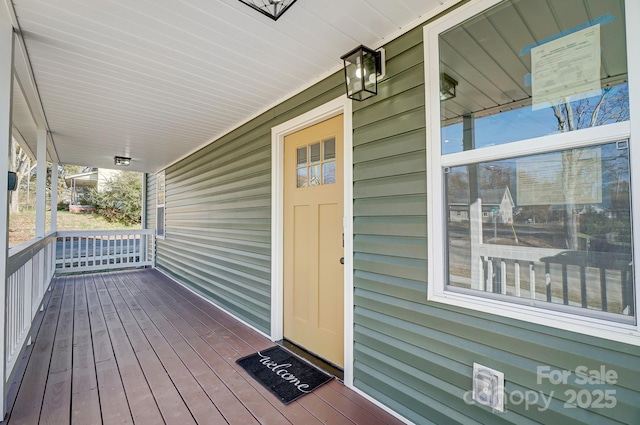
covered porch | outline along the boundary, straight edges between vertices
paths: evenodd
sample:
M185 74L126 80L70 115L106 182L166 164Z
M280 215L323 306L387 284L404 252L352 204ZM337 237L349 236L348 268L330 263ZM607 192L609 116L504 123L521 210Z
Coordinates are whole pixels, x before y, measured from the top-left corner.
M288 405L283 404L235 363L236 359L273 345L271 341L194 294L154 268L55 277L44 299L45 310L38 314L32 331L33 342L24 355L9 393L7 424L68 423L95 424L103 423L182 424L321 424L398 424L402 422L335 380Z
M156 270L139 268L156 266L156 231L164 226L155 213L165 209L155 201L156 187L145 187L142 231L88 233L58 231L56 208L59 165L68 164L110 169L120 165L145 174L145 185L180 160L184 160L250 120L271 114L274 106L325 80L344 96L341 55L362 43L377 48L392 37L450 6L444 0L410 1L400 10L393 4L375 6L372 0L355 3L360 13L334 13L344 5L339 1L299 4L276 24L238 1L129 4L118 0L106 5L0 0L0 144L7 152L13 139L37 162L37 181L35 240L14 248L0 237L0 273L6 279L0 300L5 310L0 327L4 349L0 354L0 418L10 423L135 423L399 423L396 419L354 391L336 380L286 407L236 366L235 359L273 344L263 333L257 332L189 292ZM266 262L265 244L252 242L253 228L240 241L248 255ZM4 182L13 165L0 155L0 181ZM8 235L6 210L0 213L0 235ZM59 273L98 272L102 274L59 277ZM247 208L267 210L262 200L248 204ZM104 269L124 267L137 271L105 273ZM162 235L158 245L171 246L175 241ZM0 205L8 204L8 192L0 190ZM301 111L278 111L284 118ZM178 266L163 271L185 273ZM247 153L240 149L236 161Z
M0 0L0 148L14 152L14 141L37 162L35 239L15 248L7 242L9 208L0 208L0 309L0 391L0 420L15 423L409 423L510 425L527 423L581 425L634 424L640 420L640 281L640 208L639 156L640 60L631 41L640 39L640 0L323 0L207 0L155 1ZM64 164L142 172L141 229L129 232L71 232L62 230L56 215L58 171ZM343 381L336 380L285 406L237 366L236 359L280 342L295 344L342 370ZM18 174L14 156L0 158L0 203L7 206ZM288 11L275 21L246 4Z

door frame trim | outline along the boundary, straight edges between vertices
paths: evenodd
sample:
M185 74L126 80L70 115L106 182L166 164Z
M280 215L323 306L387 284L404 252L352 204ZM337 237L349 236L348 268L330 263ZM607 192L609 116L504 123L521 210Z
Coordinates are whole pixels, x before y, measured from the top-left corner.
M284 338L284 288L283 281L284 247L283 237L284 229L284 138L288 135L338 115L343 114L344 124L343 161L344 167L344 210L343 214L344 248L344 384L353 387L353 227L353 183L352 150L353 146L352 135L352 101L343 95L327 103L272 128L271 133L272 159L271 188L271 338L274 342Z

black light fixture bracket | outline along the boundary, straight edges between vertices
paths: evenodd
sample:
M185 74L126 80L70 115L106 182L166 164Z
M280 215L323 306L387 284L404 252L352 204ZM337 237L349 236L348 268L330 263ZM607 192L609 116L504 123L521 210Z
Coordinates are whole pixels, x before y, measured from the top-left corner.
M297 1L295 0L238 0L242 3L246 5L276 21Z

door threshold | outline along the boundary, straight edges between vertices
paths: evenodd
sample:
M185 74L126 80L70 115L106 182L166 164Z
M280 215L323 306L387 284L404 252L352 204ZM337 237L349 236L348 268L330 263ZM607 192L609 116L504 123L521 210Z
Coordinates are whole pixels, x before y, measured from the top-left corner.
M322 370L332 375L341 381L344 381L344 369L322 358L298 345L288 340L284 339L276 342L277 344L282 346Z

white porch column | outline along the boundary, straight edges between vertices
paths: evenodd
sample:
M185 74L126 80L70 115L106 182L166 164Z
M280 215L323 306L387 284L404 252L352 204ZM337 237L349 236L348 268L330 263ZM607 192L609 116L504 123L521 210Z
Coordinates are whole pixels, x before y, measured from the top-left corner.
M51 232L56 231L57 229L57 215L58 193L58 164L55 162L51 162L51 194L50 198L51 210L50 216L51 220Z
M148 200L147 191L148 189L147 182L149 174L147 173L142 173L142 197L141 220L141 229L147 229L147 198Z
M6 409L5 376L6 355L5 348L5 315L8 248L8 218L9 214L8 195L9 150L11 146L11 125L13 69L13 57L14 35L12 25L8 22L0 19L0 278L0 308L1 312L0 318L0 419L4 418Z
M47 131L44 129L38 129L37 134L37 159L36 172L37 176L36 189L36 212L35 235L36 238L43 238L45 234L46 200L46 186L47 164Z

